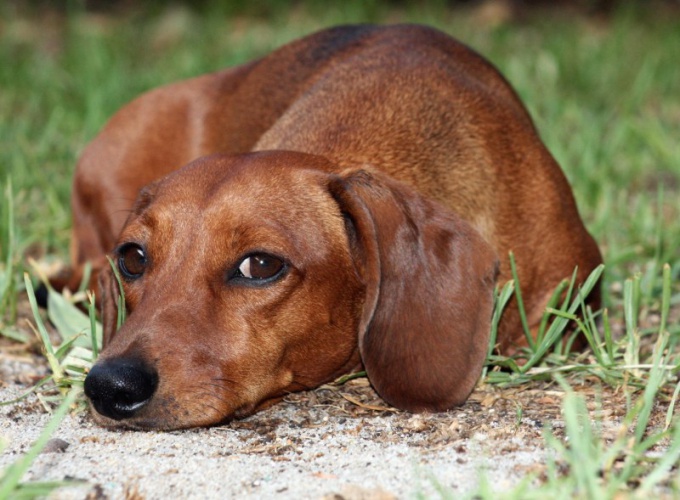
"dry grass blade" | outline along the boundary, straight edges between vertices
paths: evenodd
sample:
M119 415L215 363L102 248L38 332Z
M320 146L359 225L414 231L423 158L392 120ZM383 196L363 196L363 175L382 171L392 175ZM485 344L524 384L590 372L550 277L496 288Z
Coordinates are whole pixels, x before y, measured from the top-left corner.
M375 411L384 412L400 412L395 408L391 407L368 404L363 403L357 399L350 395L341 393L342 397L351 403L362 408Z

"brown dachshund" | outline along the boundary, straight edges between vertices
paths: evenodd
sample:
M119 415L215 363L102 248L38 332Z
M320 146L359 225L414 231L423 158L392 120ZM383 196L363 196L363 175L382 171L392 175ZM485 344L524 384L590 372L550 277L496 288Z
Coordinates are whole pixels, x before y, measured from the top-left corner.
M86 149L76 170L73 195L73 267L63 284L76 288L87 260L94 266L92 288L98 288L103 308L104 350L85 381L85 390L102 424L164 429L209 425L250 414L293 391L313 388L346 373L363 368L380 396L396 407L413 411L442 411L464 402L478 380L487 350L495 282L510 279L508 252L515 254L530 326L536 328L553 289L577 267L580 283L602 261L597 246L584 227L565 176L542 143L523 105L503 77L479 55L442 33L421 26L347 26L323 31L292 43L253 63L152 90L121 109ZM505 310L497 339L505 352L524 343L519 316L514 305ZM104 256L110 252L121 276L129 317L119 331L114 331L119 288ZM597 291L589 299L597 307Z

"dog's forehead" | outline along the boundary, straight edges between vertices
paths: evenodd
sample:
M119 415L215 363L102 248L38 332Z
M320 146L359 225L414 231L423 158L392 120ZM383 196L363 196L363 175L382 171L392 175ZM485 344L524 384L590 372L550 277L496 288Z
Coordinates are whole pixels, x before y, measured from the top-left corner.
M153 196L157 203L177 207L178 215L199 210L203 213L220 212L231 209L244 213L255 211L262 213L272 212L282 215L290 213L298 217L329 200L325 187L326 174L333 166L323 158L296 152L275 151L253 153L242 155L216 155L196 160L168 177L158 187Z
M302 153L282 151L266 151L239 155L214 155L197 159L170 175L160 184L157 195L165 197L172 197L177 199L190 198L207 202L219 201L222 197L263 200L274 197L278 194L282 194L313 189L316 180L320 179L321 173L334 170L332 164L321 157Z
M235 156L213 156L194 162L161 182L150 195L151 201L140 212L135 226L144 233L164 232L185 239L205 238L233 240L234 235L247 235L246 240L267 240L273 237L279 240L297 241L297 246L304 247L323 246L323 241L336 240L342 232L344 223L338 207L326 187L328 177L329 163L322 159L298 153L283 153L277 152Z

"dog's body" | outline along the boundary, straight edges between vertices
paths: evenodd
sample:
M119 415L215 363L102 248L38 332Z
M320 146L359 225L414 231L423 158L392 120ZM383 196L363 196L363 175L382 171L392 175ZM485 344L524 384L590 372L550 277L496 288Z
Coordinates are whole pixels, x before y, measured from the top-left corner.
M292 43L253 63L153 90L123 108L84 152L75 175L73 201L74 231L69 287L77 287L86 260L102 278L106 346L85 387L104 424L119 420L136 427L175 428L216 423L231 416L247 414L290 391L313 387L363 366L376 390L390 403L409 410L442 410L462 403L475 385L486 353L498 258L500 283L510 279L508 252L514 252L529 324L535 330L554 287L577 268L579 283L601 262L600 252L581 222L567 181L539 138L531 120L515 93L493 67L467 48L439 32L418 26L356 26L326 30ZM104 255L116 248L114 255L123 271L129 319L115 336L111 312L117 295ZM515 305L505 312L497 337L503 351L521 345L523 334Z

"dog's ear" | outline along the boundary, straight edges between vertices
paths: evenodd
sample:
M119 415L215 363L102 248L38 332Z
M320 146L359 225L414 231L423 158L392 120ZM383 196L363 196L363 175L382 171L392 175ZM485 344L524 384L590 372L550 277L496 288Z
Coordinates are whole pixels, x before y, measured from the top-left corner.
M103 330L102 343L102 347L106 347L110 342L117 329L120 294L118 282L108 262L99 273L100 309L102 326Z
M381 174L354 170L331 180L329 188L346 218L350 243L358 271L366 284L366 296L358 333L361 357L369 379L376 390L387 402L399 408L412 411L442 411L461 404L466 400L479 378L487 351L493 304L493 290L498 272L498 261L492 248L470 225L448 209L422 197L409 187Z

